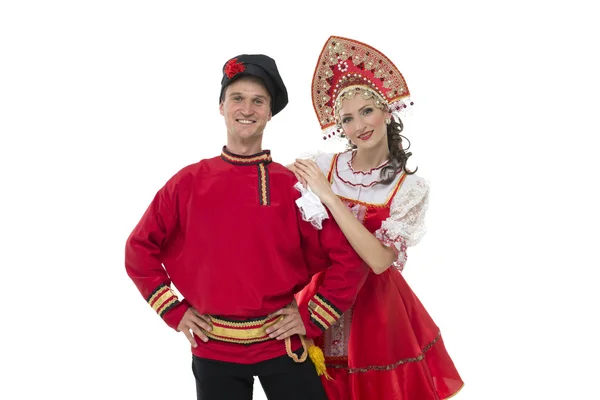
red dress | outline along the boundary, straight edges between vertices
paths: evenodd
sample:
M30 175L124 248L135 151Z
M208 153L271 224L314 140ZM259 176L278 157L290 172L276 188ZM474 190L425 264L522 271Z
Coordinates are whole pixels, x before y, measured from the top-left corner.
M330 400L386 400L390 399L407 400L429 400L449 398L460 390L463 383L445 347L439 329L397 268L391 267L379 276L371 272L356 299L354 306L316 342L323 350L325 354L328 374L334 379L328 380L322 376L322 380ZM390 216L390 207L405 178L401 176L390 188L391 193L385 203L371 204L340 196L350 209L362 208L359 219L368 230L374 234ZM324 276L321 272L314 277L309 285L298 296L299 304L305 303L318 289ZM336 155L332 161L328 176L332 183L338 161Z

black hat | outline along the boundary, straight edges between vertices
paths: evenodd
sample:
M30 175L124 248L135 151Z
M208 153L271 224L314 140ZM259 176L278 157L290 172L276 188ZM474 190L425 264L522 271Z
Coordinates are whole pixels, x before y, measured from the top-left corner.
M227 61L223 68L223 76L221 84L221 91L219 99L221 101L225 88L238 79L245 76L253 76L261 79L264 83L271 97L271 109L273 117L288 104L288 97L286 88L278 71L275 61L268 56L259 54L255 55L248 55L244 54L233 58Z

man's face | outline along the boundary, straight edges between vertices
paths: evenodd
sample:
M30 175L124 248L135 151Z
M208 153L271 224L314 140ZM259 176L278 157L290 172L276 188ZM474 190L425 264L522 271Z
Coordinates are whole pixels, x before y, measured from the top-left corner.
M219 105L220 112L224 117L228 135L233 139L240 139L245 140L255 138L261 138L266 125L271 118L271 99L269 93L259 79L250 77L242 77L231 84L227 86L223 100Z

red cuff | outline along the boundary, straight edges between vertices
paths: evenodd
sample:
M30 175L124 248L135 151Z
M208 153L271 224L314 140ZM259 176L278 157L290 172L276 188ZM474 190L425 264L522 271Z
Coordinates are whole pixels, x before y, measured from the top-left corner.
M163 320L173 329L177 331L179 330L177 328L185 313L190 307L189 303L185 299L181 302L180 302L168 311L162 316Z
M306 328L307 334L306 336L310 339L320 336L324 332L341 317L342 312L329 301L321 294L317 292L309 301L307 305L304 309L300 310L300 314Z
M306 337L309 339L313 339L318 337L322 335L324 331L319 327L314 324L311 319L307 304L299 306L299 311L300 315L305 327L306 333Z
M180 302L177 296L168 285L163 283L158 286L146 299L149 304L166 323L172 328L176 330L185 312L190 306L187 301Z

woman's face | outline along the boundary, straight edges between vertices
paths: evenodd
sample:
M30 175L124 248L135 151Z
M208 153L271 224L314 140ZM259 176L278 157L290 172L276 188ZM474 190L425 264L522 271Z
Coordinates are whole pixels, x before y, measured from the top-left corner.
M339 113L342 129L351 142L356 145L359 149L372 149L381 146L387 147L387 125L384 120L389 117L388 113L375 106L375 99L371 98L367 100L358 95L351 99L347 98L342 101Z

